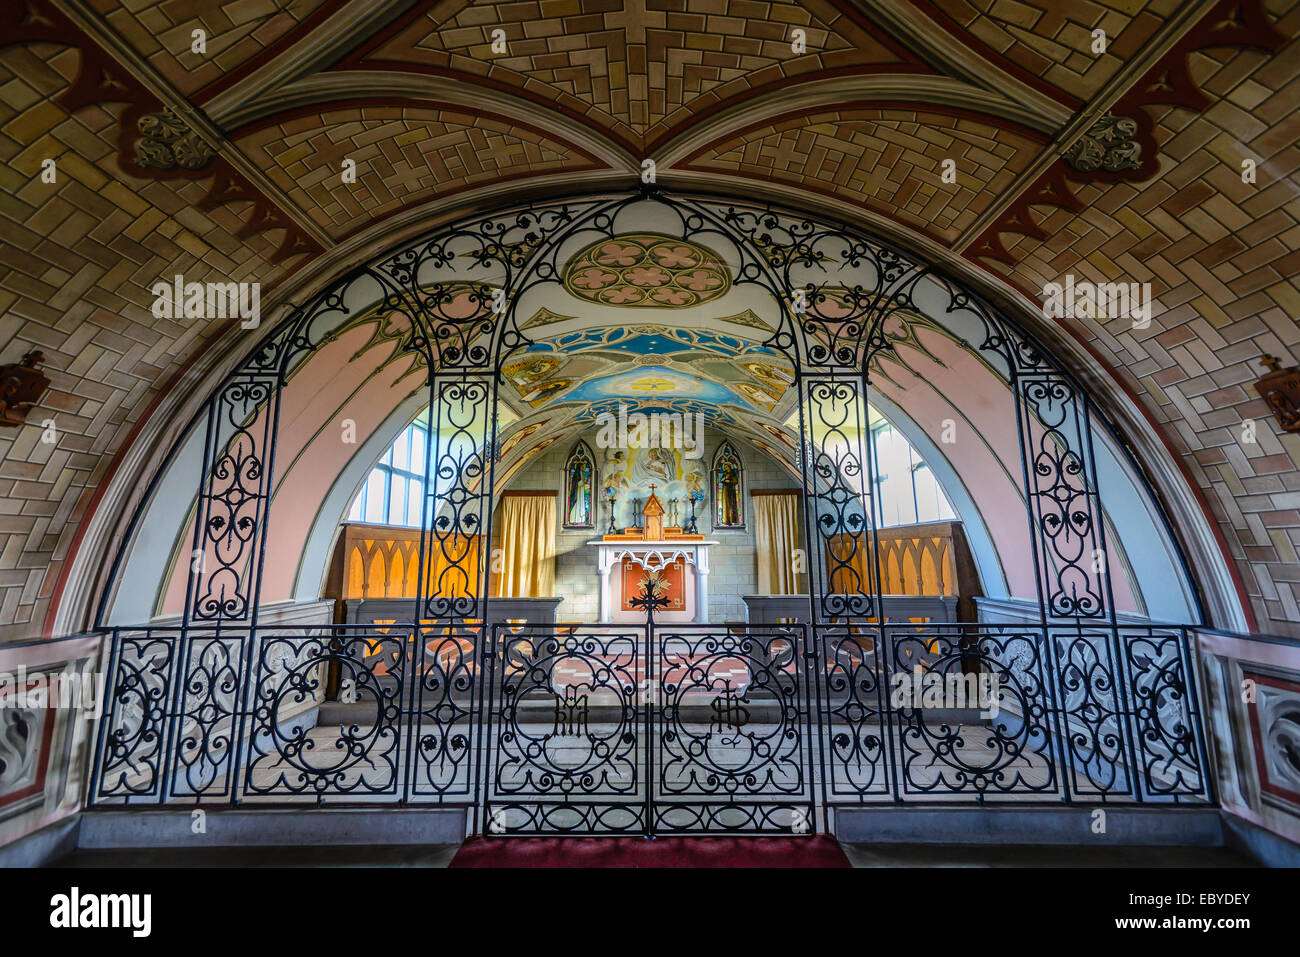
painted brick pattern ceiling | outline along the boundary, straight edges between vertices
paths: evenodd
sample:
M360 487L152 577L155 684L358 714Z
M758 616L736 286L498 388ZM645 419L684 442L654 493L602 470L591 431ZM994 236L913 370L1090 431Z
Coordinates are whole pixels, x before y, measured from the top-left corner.
M1164 21L1179 8L1179 0L1144 3L1055 2L1051 0L1036 0L1002 3L995 0L933 0L932 6L950 19L952 24L974 40L995 51L1029 75L1039 77L1062 92L1086 101L1153 37ZM1114 40L1103 54L1091 52L1092 30L1103 29Z
M277 319L294 282L313 285L435 220L502 202L632 186L646 156L656 159L661 184L771 200L855 220L1031 304L1038 289L1067 272L1098 280L1151 281L1156 300L1151 328L1073 319L1066 327L1126 391L1115 396L1153 424L1215 519L1259 629L1300 634L1300 435L1282 435L1251 388L1262 352L1300 363L1300 148L1300 1L1266 0L1127 3L969 0L808 0L544 0L494 3L319 0L214 4L17 0L0 11L0 363L41 348L52 387L34 418L55 418L58 442L41 442L39 424L0 431L0 640L41 634L84 530L84 518L117 469L143 467L129 456L156 410L182 401L187 386L243 342L232 321L156 319L149 287L161 277L262 282L264 315ZM1137 118L1140 168L1117 174L1079 172L1061 157L1098 117L1121 107ZM172 114L198 151L197 168L130 161L149 147L141 118ZM1105 55L1090 52L1091 32L1101 27L1112 40ZM357 162L357 183L344 185L337 173L344 158ZM1258 444L1241 443L1242 419L1258 421ZM1258 160L1258 182L1242 183L1240 161ZM942 183L937 166L955 157L956 182ZM192 53L193 30L206 31L207 54ZM57 161L57 182L41 182L45 159ZM790 49L794 28L805 30L806 51ZM504 30L506 51L491 50L495 29Z
M802 3L755 3L750 0L709 0L687 4L638 0L630 2L544 2L438 3L362 54L345 61L347 65L366 68L456 71L479 76L543 98L643 147L700 110L773 82L841 70L867 70L920 65L911 57L825 0ZM491 31L503 30L510 49L502 56L491 55ZM804 29L809 52L794 56L791 49L791 30Z

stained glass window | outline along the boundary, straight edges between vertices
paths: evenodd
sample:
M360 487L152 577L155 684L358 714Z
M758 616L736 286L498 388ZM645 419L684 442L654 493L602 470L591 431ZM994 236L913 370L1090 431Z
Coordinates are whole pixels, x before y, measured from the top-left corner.
M712 476L714 499L714 528L744 528L743 498L743 470L739 456L729 443L723 442L715 455Z
M593 494L594 480L594 459L588 446L580 441L567 460L565 467L565 506L563 525L567 528L594 528Z

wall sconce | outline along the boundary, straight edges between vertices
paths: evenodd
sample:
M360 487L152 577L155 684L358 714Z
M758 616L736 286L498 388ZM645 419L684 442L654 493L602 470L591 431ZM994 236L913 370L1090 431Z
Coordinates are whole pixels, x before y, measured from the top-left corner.
M1300 367L1293 366L1288 369L1282 369L1278 358L1265 354L1259 362L1269 371L1255 382L1255 389L1265 401L1283 430L1290 433L1300 432Z
M38 371L37 367L44 362L44 354L37 349L24 355L20 363L0 366L0 425L17 427L25 423L27 413L34 407L50 384L50 380Z

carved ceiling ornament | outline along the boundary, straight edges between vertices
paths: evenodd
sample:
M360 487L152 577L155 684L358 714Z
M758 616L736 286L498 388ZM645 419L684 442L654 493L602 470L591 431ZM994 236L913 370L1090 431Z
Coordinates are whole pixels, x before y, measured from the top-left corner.
M117 165L130 176L211 180L207 194L196 206L202 212L223 204L252 202L252 210L238 212L245 225L236 235L240 239L268 231L282 231L278 246L268 256L272 264L300 254L312 255L322 251L322 246L289 214L183 125L179 132L164 118L171 110L109 52L49 0L28 0L24 3L0 5L0 49L19 44L48 43L71 48L78 53L76 76L55 102L70 114L90 106L126 104L119 117ZM172 162L166 166L166 155L159 146L169 149ZM142 146L141 135L159 142Z
M141 137L134 145L136 162L143 167L157 169L169 169L180 167L189 170L200 170L207 166L216 155L216 151L210 146L178 116L170 110L158 113L150 113L140 117L137 124Z
M1263 398L1281 428L1288 433L1300 433L1300 367L1293 366L1283 370L1280 359L1266 354L1259 361L1268 372L1256 381L1254 386L1259 395Z
M1253 49L1274 53L1286 42L1265 11L1262 0L1220 0L1149 70L1137 80L1062 158L1050 166L985 230L963 254L971 260L988 259L1014 266L1020 257L1011 255L1000 234L1018 234L1042 241L1048 234L1029 210L1030 205L1045 205L1076 211L1083 209L1069 182L1113 178L1136 182L1149 179L1159 172L1158 153L1150 107L1175 107L1202 113L1213 101L1194 79L1189 64L1192 55L1206 49ZM1080 144L1092 138L1107 118L1134 123L1134 128L1124 136L1138 148L1130 155L1117 148L1112 161L1127 163L1113 169L1102 165L1110 150L1103 151L1095 168L1087 169L1073 161L1071 154L1079 150L1078 158L1091 163L1095 148ZM1109 135L1120 134L1117 126ZM1108 145L1103 137L1097 145ZM1137 163L1127 164L1129 157Z
M1141 168L1141 145L1135 141L1139 124L1133 119L1108 112L1096 120L1086 133L1074 142L1063 154L1064 161L1075 170L1089 173L1098 171L1113 172Z
M0 426L20 426L25 423L28 412L35 407L50 384L50 380L39 371L39 367L46 359L40 350L33 350L24 355L19 363L0 367Z

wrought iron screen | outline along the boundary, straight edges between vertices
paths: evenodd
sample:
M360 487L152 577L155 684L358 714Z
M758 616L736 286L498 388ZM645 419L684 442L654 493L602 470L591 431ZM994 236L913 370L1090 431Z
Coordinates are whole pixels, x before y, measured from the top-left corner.
M109 628L109 700L98 731L90 804L278 803L431 804L475 808L478 828L505 833L699 833L806 832L827 827L833 809L879 801L1209 802L1213 801L1188 628L1123 626L1115 615L1092 431L1109 428L1082 388L1031 335L938 268L849 227L715 198L665 195L650 187L633 196L582 199L498 213L450 226L348 274L275 326L215 391L193 425L205 436L201 480L194 493L193 563L182 615L175 627ZM667 232L720 251L735 283L770 295L781 321L764 344L794 366L810 591L806 616L786 626L558 627L551 623L484 624L498 456L497 392L504 361L532 344L519 305L538 290L560 285L563 256L619 232L627 216L650 207ZM282 388L304 359L359 318L378 315L384 331L428 369L429 422L418 590L408 621L290 628L259 623ZM1033 624L889 622L881 602L867 409L874 363L911 335L909 321L934 315L1007 384L1027 511L1024 562L1031 564L1040 620ZM944 708L895 696L898 674L975 688L974 707Z

